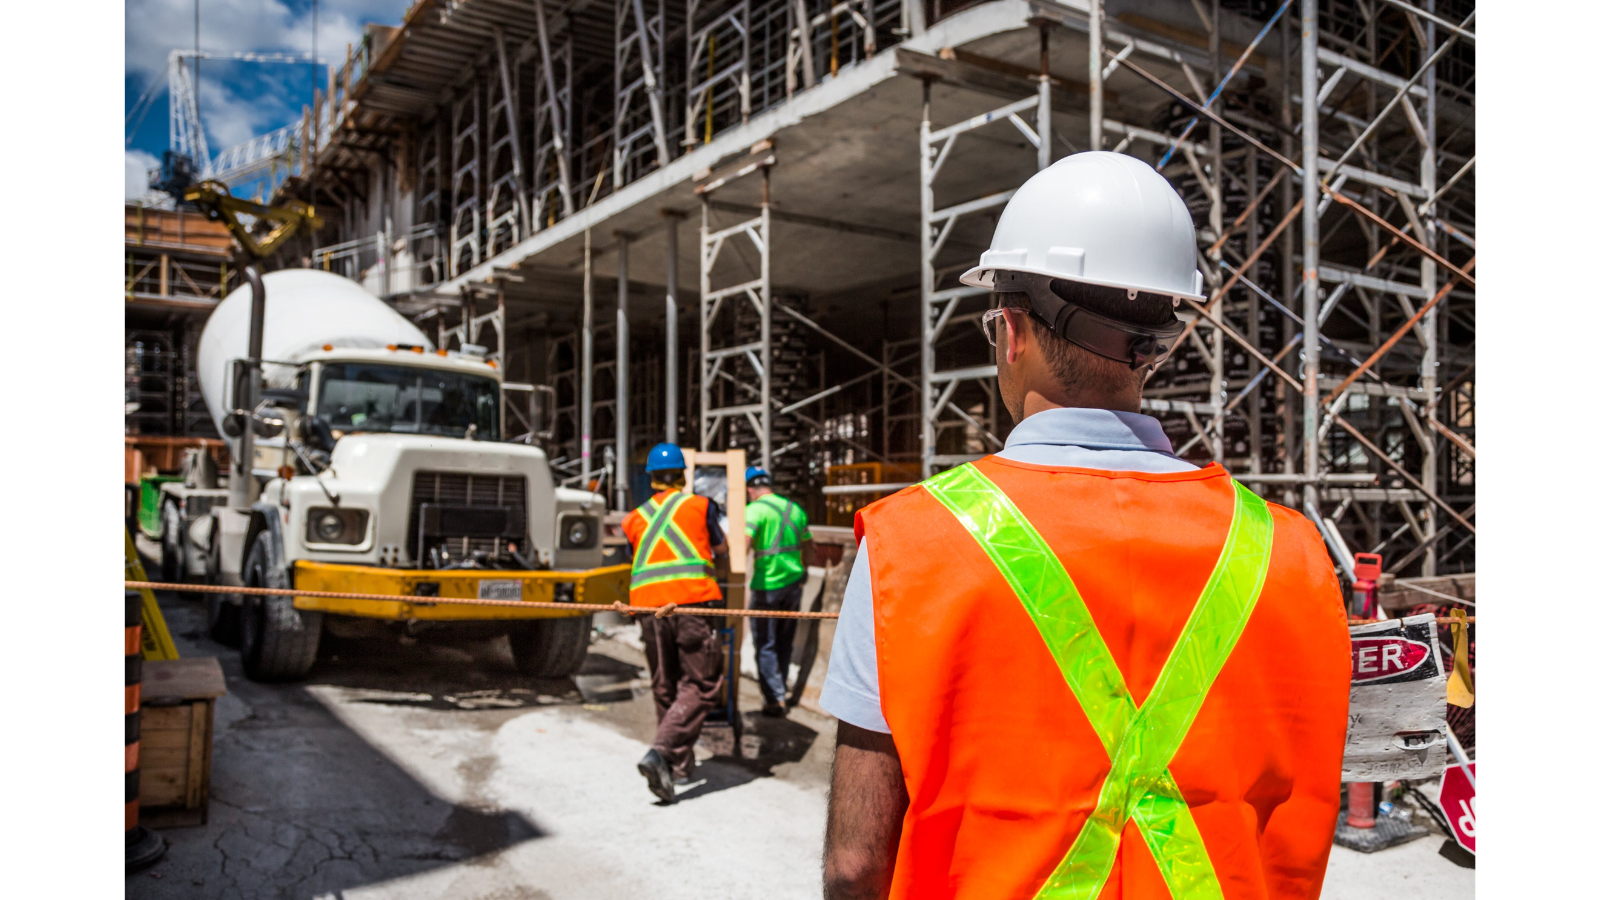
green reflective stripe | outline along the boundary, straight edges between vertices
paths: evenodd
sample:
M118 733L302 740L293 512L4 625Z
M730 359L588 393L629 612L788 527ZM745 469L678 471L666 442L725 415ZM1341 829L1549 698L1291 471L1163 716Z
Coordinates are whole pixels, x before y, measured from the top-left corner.
M1113 659L1077 589L1057 557L1006 496L973 466L962 465L934 476L922 485L967 528L1002 574L1032 618L1069 687L1077 697L1108 755L1137 711Z
M630 586L635 588L650 584L674 580L712 577L714 570L710 563L700 558L693 548L692 544L673 519L680 505L688 499L688 494L676 493L658 507L653 498L638 508L648 525L635 553ZM672 558L653 563L647 562L659 544L665 541L672 552Z
M642 572L635 572L630 585L635 588L650 584L667 581L711 577L713 570L709 564L673 564L653 567Z
M667 528L662 532L662 537L669 545L680 559L698 559L699 555L694 548L692 543L676 522L669 522Z
M1272 541L1272 517L1264 502L1234 481L1235 510L1219 561L1144 705L1137 708L1085 605L1059 560L1011 500L974 467L964 464L923 484L966 527L1003 575L1028 612L1112 761L1095 810L1037 896L1091 900L1099 895L1115 861L1123 829L1130 816L1136 822L1175 900L1221 900L1223 893L1190 810L1168 767L1250 616L1264 580Z
M647 527L636 548L633 571L638 572L654 550L663 530L670 524L677 508L687 496L680 493L672 496L658 508L654 508L654 497L640 508L641 516L645 519Z
M797 553L801 551L800 538L800 530L791 517L790 512L796 505L787 498L780 498L775 494L767 494L756 500L752 505L756 505L773 498L774 504L763 504L777 513L780 519L772 538L775 543L768 547L755 549L754 556L760 558L775 556L787 553ZM792 538L794 543L782 543L786 538ZM780 499L783 505L775 505Z

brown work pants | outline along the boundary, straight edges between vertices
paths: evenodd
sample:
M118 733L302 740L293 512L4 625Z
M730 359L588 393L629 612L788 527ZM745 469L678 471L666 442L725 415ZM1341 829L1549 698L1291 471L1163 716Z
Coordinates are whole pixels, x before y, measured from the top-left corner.
M721 684L721 654L719 645L708 619L700 616L681 615L662 618L641 616L641 634L648 662L659 728L652 746L667 760L675 775L686 775L693 766L693 749L705 720L714 703Z

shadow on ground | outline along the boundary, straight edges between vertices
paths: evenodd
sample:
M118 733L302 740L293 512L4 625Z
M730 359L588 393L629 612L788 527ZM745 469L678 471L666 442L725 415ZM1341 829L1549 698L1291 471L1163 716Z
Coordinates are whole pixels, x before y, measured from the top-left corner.
M305 687L328 684L393 692L429 708L492 711L496 707L581 702L581 694L568 679L536 681L518 676L507 657L501 661L488 647L479 653L425 645L353 646L344 641L318 665L305 684L257 684L243 677L236 652L210 641L203 634L203 604L163 595L160 604L182 656L216 656L222 664L230 693L217 704L209 823L200 827L162 829L170 848L164 860L127 878L127 898L306 898L339 894L358 886L391 880L491 854L542 836L541 827L517 813L453 803L441 799L342 723Z

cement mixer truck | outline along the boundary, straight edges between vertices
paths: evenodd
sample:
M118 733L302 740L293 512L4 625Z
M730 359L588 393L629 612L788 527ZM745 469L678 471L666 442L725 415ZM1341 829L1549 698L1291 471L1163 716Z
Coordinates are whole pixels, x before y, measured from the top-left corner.
M243 429L252 429L248 484L255 501L229 504L219 476L201 453L184 479L161 485L169 509L164 546L176 546L179 578L199 567L208 583L393 596L387 600L208 594L208 627L216 639L239 646L246 675L258 680L297 680L311 669L324 631L341 637L383 631L453 630L485 637L507 633L518 671L531 676L568 676L583 662L590 634L589 607L626 599L627 565L603 566L603 495L557 486L542 449L504 441L501 407L502 372L481 348L437 349L416 327L353 281L325 272L292 268L263 275L262 381L252 392L246 357L252 293L248 284L227 296L210 316L199 343L198 376L205 401L237 460ZM572 611L454 603L463 598L571 603ZM253 409L241 408L250 395L263 398Z

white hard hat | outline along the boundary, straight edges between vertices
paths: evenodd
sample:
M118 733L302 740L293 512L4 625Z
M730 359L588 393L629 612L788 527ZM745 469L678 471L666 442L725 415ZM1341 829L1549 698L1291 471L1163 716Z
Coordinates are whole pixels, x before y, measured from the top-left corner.
M1101 150L1069 155L1034 175L1017 190L1002 212L989 250L982 254L979 265L962 274L961 282L971 286L995 288L995 271L1026 273L1110 287L1147 292L1203 301L1201 273L1196 269L1195 229L1189 211L1171 184L1148 164L1126 155Z

